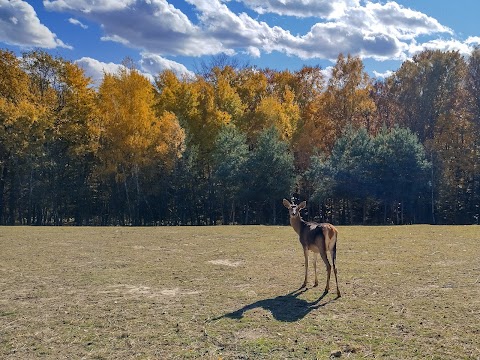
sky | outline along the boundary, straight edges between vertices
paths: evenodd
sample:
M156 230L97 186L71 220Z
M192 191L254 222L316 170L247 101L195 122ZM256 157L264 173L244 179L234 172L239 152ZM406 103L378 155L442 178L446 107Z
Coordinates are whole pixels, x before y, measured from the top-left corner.
M340 53L361 57L369 76L381 79L399 68L402 63L424 49L456 50L467 57L473 48L480 44L480 26L478 20L480 0L408 0L386 1L340 0L42 0L27 1L19 0L0 0L0 49L8 49L19 55L23 52L38 49L77 63L98 85L104 72L115 72L126 58L132 59L140 71L152 78L160 72L170 68L180 76L191 76L214 57L225 56L236 63L261 68L296 71L305 66L320 66L327 73Z

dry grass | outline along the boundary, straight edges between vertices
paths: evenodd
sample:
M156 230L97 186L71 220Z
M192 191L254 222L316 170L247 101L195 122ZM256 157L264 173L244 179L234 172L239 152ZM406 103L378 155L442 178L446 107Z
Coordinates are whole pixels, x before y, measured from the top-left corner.
M313 275L308 290L295 291L303 280L303 255L291 227L226 227L99 228L1 227L0 235L0 358L17 359L43 358L56 359L182 359L186 358L233 359L344 358L429 359L480 359L480 231L479 227L419 226L389 227L340 227L338 254L339 279L343 297L337 300L334 291L322 298L325 272L322 264L319 274L320 286L312 289Z

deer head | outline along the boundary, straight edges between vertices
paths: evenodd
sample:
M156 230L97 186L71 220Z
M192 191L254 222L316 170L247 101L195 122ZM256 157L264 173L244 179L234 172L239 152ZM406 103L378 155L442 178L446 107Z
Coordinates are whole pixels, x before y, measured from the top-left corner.
M304 201L297 205L292 202L291 204L287 199L283 199L283 204L289 211L290 218L293 218L300 217L300 211L306 207L306 201Z

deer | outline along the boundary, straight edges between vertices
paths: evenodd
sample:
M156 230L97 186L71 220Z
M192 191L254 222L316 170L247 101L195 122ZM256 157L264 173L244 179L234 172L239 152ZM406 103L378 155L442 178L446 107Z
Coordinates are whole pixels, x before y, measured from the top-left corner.
M324 291L324 295L328 294L330 281L331 271L332 267L334 272L337 289L337 297L342 297L338 286L338 282L336 264L336 247L338 232L336 228L331 223L320 223L304 221L299 212L306 207L306 200L297 205L291 203L287 200L283 198L283 205L289 210L290 224L298 235L300 243L303 249L305 261L305 276L303 285L299 288L303 288L307 286L308 273L309 251L314 252L314 268L315 278L314 287L318 286L317 269L316 265L317 261L317 256L319 253L325 265L327 272L327 277L326 286ZM329 251L332 259L332 266L327 257L327 251Z

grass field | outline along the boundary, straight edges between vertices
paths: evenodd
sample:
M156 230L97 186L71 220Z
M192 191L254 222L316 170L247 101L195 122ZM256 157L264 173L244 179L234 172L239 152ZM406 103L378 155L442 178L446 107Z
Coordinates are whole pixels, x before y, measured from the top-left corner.
M185 359L326 359L330 357L400 359L480 359L480 228L444 226L340 227L337 259L341 298L336 298L334 282L331 293L322 298L325 276L323 264L319 267L319 287L313 288L313 266L307 290L297 290L303 281L303 254L292 227L240 226L207 227L94 228L88 227L0 227L0 358L13 359Z

